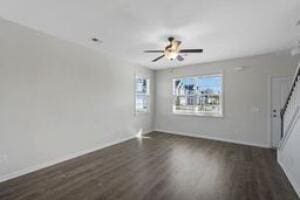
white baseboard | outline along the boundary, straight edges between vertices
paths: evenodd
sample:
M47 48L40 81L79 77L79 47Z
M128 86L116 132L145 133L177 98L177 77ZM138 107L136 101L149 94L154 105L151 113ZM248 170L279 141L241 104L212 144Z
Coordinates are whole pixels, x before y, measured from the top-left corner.
M148 134L154 131L152 130L146 130L148 131L144 131L143 134L144 135Z
M175 131L166 130L160 129L156 129L155 131L168 133L171 134L185 136L191 137L198 138L206 139L219 141L231 143L238 144L253 146L265 148L271 148L271 146L259 144L252 143L241 141L229 139L214 137L208 136L206 135L202 135L194 133L190 133Z
M62 162L81 156L98 150L117 144L124 142L131 139L135 138L137 136L129 136L131 137L127 137L114 142L109 143L104 145L100 145L87 150L85 150L75 153L65 156L64 157L49 161L30 167L20 170L19 170L3 176L0 176L0 183L17 177L34 172L35 171L40 170L44 168L49 167ZM148 133L152 131L147 131L142 134L146 134Z
M296 193L297 193L297 194L300 199L300 186L294 178L294 176L289 172L289 168L284 165L281 161L279 157L278 158L277 160L279 164L283 170L288 179Z

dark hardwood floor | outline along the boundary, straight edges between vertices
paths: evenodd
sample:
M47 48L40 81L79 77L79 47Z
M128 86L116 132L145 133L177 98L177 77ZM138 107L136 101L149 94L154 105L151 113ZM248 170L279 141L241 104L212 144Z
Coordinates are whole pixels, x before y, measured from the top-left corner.
M48 168L11 180L0 184L0 200L109 200L138 200L142 199L161 200L290 200L298 200L297 196L275 159L275 152L267 149L208 140L152 132L143 139L135 139L94 152Z

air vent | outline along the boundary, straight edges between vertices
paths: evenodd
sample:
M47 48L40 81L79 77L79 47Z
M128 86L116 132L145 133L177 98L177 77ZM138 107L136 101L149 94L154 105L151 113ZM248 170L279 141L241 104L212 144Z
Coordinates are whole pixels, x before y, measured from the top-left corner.
M101 43L102 43L102 41L95 37L90 39L94 42Z

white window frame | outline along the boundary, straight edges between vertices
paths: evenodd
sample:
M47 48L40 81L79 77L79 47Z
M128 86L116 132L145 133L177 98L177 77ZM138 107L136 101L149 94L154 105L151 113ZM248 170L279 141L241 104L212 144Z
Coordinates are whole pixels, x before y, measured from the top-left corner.
M174 77L172 80L172 113L176 115L187 115L191 116L208 117L212 117L223 118L224 116L224 76L222 72L216 72L218 73L203 74L188 76ZM212 112L197 112L191 111L175 110L174 107L174 99L176 95L174 93L174 89L175 81L179 79L189 78L206 77L211 77L209 76L213 77L217 76L222 77L221 86L221 92L222 90L220 97L220 112L216 113Z
M151 81L150 77L144 75L138 74L136 74L134 80L134 108L136 115L141 114L146 114L150 113L151 109ZM138 79L143 79L147 81L147 91L145 95L148 99L148 102L147 109L141 110L137 109L136 103L137 104L136 100L137 96L137 87L136 80Z

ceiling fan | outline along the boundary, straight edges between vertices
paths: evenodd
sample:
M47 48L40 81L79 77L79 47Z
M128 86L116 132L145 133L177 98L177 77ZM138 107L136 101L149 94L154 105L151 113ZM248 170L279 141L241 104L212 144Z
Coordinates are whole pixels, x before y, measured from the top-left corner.
M145 50L144 53L162 53L162 55L151 61L154 62L155 62L159 60L164 57L169 58L167 59L172 60L176 59L179 61L183 61L184 59L182 55L179 54L182 53L202 53L203 51L203 49L180 49L180 46L182 42L177 40L176 41L174 37L169 37L168 40L170 43L170 44L166 46L164 50Z

